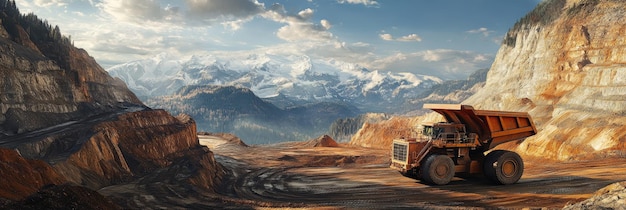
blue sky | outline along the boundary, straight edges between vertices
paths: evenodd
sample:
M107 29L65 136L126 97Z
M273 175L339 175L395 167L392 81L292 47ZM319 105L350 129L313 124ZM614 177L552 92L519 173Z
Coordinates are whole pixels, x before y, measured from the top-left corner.
M88 0L17 0L21 13L33 12L53 25L59 25L63 34L70 35L76 46L86 49L104 68L134 60L150 58L165 51L175 57L185 58L195 54L227 53L240 54L268 53L286 55L305 55L315 59L333 59L380 71L408 72L437 76L447 79L461 79L479 68L490 68L503 36L514 23L537 5L541 0L317 0Z

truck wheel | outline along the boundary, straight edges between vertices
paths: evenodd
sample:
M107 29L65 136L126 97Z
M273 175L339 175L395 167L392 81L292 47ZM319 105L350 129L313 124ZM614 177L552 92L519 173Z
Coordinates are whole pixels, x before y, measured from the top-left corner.
M446 155L440 155L434 154L429 156L421 166L422 180L430 184L440 185L444 185L449 183L453 177L455 173L455 168L454 163L452 159Z
M494 183L499 184L506 185L516 183L521 177L523 173L524 167L523 162L521 158L517 153L509 151L500 150L496 150L491 152L486 156L483 167L484 173L486 177Z

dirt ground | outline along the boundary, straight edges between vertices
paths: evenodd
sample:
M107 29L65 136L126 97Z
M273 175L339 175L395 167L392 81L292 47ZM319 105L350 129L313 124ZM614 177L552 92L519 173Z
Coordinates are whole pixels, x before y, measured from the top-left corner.
M221 195L213 198L221 201L220 207L229 208L334 208L359 209L367 208L382 209L468 209L489 209L498 208L509 209L536 208L559 209L569 204L578 202L588 198L597 190L611 183L626 180L626 161L622 159L606 159L584 162L573 162L561 163L532 160L525 161L525 173L517 184L505 186L494 185L480 178L463 179L455 177L450 184L443 186L430 186L413 179L404 177L389 167L389 151L385 150L355 147L343 145L339 147L303 147L301 143L289 143L246 147L230 143L224 139L212 136L200 136L200 143L209 147L215 154L218 161L231 171L219 193Z

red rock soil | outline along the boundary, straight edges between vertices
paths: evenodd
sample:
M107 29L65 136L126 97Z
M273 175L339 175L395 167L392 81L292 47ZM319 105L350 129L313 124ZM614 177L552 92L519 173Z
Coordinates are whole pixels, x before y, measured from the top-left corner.
M401 176L399 173L389 168L389 150L358 147L342 144L338 147L303 147L301 143L290 143L244 147L217 136L200 136L200 143L209 147L215 154L218 161L231 171L218 195L213 197L212 207L235 208L339 208L360 209L365 208L388 209L408 208L447 209L483 209L500 208L511 209L534 208L560 209L569 204L579 202L590 197L595 191L612 183L626 180L626 160L617 158L560 163L541 160L525 160L526 169L523 177L517 184L505 186L492 184L478 177L468 179L454 178L450 184L443 186L431 186L423 184L419 181Z

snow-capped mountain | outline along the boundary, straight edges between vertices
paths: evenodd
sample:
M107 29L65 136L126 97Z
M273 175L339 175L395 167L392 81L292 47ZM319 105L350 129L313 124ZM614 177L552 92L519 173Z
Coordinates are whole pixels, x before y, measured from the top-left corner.
M193 56L188 59L178 59L163 52L151 59L140 60L114 66L106 70L113 76L121 78L141 98L147 98L172 94L185 85L219 85L238 86L251 89L256 95L262 98L278 98L301 102L340 101L354 104L365 111L388 111L396 102L401 103L404 99L415 97L424 89L441 82L440 78L409 73L398 73L371 71L358 65L334 60L313 59L303 55L279 55L266 53L244 54L229 53Z

